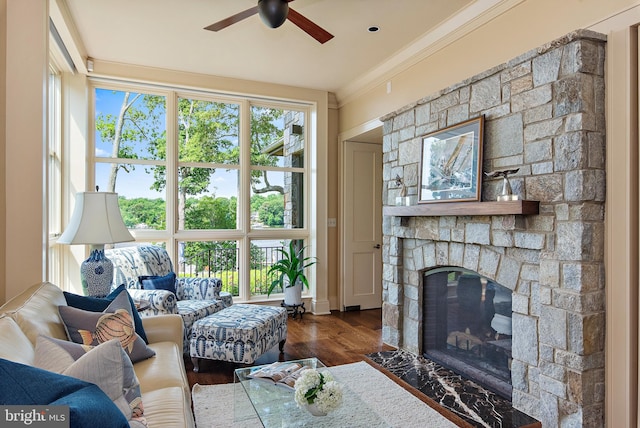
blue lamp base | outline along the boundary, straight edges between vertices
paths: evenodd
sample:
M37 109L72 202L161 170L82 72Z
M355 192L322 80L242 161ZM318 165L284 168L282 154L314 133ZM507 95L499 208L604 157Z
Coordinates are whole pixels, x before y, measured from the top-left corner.
M112 284L114 267L112 262L104 255L104 245L99 248L92 248L89 258L81 264L81 281L84 294L88 296L97 297L105 297L110 293Z

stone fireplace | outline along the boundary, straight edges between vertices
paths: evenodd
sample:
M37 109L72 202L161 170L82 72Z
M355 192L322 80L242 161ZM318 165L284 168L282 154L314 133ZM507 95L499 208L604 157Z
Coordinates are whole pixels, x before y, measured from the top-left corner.
M571 426L598 427L604 425L604 353L605 300L604 287L605 109L604 66L606 37L591 31L577 31L381 118L384 124L384 161L383 341L419 355L427 352L434 317L443 316L429 312L431 293L425 286L425 273L435 269L452 268L479 275L485 281L500 284L511 292L511 353L509 364L512 404L519 410L543 422L544 426ZM433 215L428 203L416 208L422 135L480 116L484 114L483 172L519 167L511 182L513 192L525 200L539 201L538 213L487 215L470 203L468 211L446 213L446 202L438 205L445 212ZM495 201L503 185L500 179L485 179L482 184L482 201ZM410 212L394 206L400 190L394 178L401 177L414 206Z

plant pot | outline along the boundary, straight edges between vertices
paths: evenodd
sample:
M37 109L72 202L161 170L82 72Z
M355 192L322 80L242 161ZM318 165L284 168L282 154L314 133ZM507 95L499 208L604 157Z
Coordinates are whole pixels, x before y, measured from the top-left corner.
M302 282L298 282L293 286L285 286L284 293L284 304L293 306L294 305L302 305Z
M314 416L325 416L328 414L325 412L321 411L315 403L311 403L306 405L305 408L308 412Z

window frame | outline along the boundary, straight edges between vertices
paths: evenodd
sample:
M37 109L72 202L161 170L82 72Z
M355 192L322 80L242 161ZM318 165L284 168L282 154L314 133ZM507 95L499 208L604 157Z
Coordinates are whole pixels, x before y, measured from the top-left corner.
M309 102L259 98L243 95L220 94L214 91L141 84L92 78L89 82L89 127L88 150L89 166L88 170L90 186L95 187L96 164L125 163L165 166L167 184L164 190L166 201L166 230L129 229L137 243L155 242L165 244L174 264L174 270L179 274L178 255L180 241L236 241L239 249L239 295L233 299L239 301L253 301L282 300L282 294L251 296L250 291L250 243L254 240L303 240L307 246L316 227L311 223L310 208L313 202L311 196L312 175L311 167L314 154L313 143L310 132L313 115L313 103ZM166 100L166 157L164 161L99 157L95 154L95 114L96 108L95 95L96 89L132 92L164 96ZM206 101L239 104L239 132L240 158L238 164L219 164L178 161L178 102L179 98L193 98ZM198 229L182 230L178 229L178 203L177 186L179 165L214 168L235 169L239 170L238 185L237 229L233 230ZM302 167L264 167L251 165L251 108L255 106L300 111L304 116L303 136L304 140L304 163ZM250 189L251 169L300 173L304 176L303 226L298 228L251 229ZM309 291L305 290L304 297L310 297Z
M47 233L46 276L49 281L56 284L63 284L63 271L62 267L63 253L61 246L56 244L58 237L62 234L63 228L62 208L63 204L63 172L64 164L63 147L62 71L55 61L51 58L47 73L47 137L45 170L46 174L46 209L45 213Z

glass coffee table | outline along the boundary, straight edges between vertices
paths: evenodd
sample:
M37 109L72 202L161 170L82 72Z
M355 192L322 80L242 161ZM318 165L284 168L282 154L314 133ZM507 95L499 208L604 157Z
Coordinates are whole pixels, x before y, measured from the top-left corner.
M339 377L334 375L336 381L343 385L343 402L340 408L324 416L317 417L298 407L294 399L294 391L265 380L251 378L249 374L265 366L258 366L238 369L234 370L234 419L236 423L247 422L257 418L256 422L267 428L272 427L336 427L340 426L385 427L390 426L379 417L376 412L355 393L350 390L348 385L341 381ZM310 358L292 361L320 371L329 370L322 362L315 358Z

